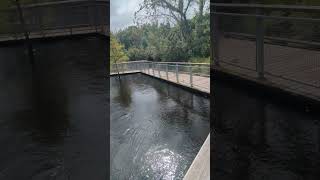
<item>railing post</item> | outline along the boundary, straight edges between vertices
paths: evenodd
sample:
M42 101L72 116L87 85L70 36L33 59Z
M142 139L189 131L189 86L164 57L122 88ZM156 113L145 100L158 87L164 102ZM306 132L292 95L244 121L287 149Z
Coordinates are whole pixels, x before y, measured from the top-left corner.
M166 64L166 76L167 80L169 80L168 75L168 64Z
M190 86L193 87L193 80L192 69L192 65L189 66L190 70L189 68L190 78Z
M158 74L161 79L160 69L160 66L162 65L158 64Z
M147 73L147 63L144 63L144 72Z
M264 21L263 17L261 17L257 16L256 19L256 67L258 74L258 78L260 79L264 79ZM261 9L257 9L257 15L261 15L262 14Z
M155 76L154 67L154 63L152 61L152 66L153 76Z
M141 64L143 65L142 68L142 72L144 72L145 74L146 70L146 63Z
M178 70L179 72L178 68L178 64L176 64L176 79L177 83L179 83L179 79Z
M149 62L147 66L148 68L148 74L150 74L150 64Z
M220 36L219 27L219 18L217 14L215 14L216 10L216 7L212 7L215 9L212 9L213 14L213 18L211 18L211 22L210 25L212 30L211 33L211 42L213 42L211 48L211 58L212 56L211 62L213 63L210 63L216 65L214 66L219 66L220 62L219 55L219 40Z

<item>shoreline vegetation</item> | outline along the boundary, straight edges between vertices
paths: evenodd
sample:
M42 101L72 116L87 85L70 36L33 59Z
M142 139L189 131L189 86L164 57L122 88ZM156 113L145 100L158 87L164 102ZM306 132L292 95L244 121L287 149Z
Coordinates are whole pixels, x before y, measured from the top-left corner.
M140 8L135 14L134 20L136 25L127 27L116 32L111 33L110 44L111 42L111 63L127 61L147 60L151 61L174 62L210 62L210 25L209 0L180 0L176 1L172 0L145 0L140 4Z

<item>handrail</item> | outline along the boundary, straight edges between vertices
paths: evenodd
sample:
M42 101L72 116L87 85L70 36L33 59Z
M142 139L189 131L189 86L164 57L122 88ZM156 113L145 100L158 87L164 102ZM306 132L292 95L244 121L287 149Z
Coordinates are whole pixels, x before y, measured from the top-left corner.
M254 14L238 13L233 13L217 12L211 12L211 14L222 15L232 16L245 17L254 17L268 19L277 19L290 20L307 21L313 21L317 22L320 21L320 19L316 18L312 18L298 17L293 17L277 16L272 16L264 15Z
M205 65L210 66L210 63L200 63L184 62L162 62L152 61L142 60L138 60L140 61L136 61L120 62L115 64L119 64L134 63L142 62L147 63L163 64L170 64L177 65L175 64L182 65Z
M110 4L110 1L108 0L94 0L96 1L88 0L64 0L64 1L46 2L38 3L34 3L20 6L25 9L27 8L31 8L51 6L64 5L69 4L86 3L96 3L98 5L97 3ZM16 7L10 7L6 8L1 8L0 11L5 11L16 10Z
M143 60L138 61L134 61L114 63L110 65L110 75L122 74L131 73L142 73L154 76L159 78L168 80L169 81L173 81L179 84L183 84L192 88L199 88L206 92L210 91L208 88L208 83L206 78L210 77L210 68L211 68L209 63L199 63L177 62L155 62Z
M295 10L320 10L320 6L314 6L296 5L273 5L257 4L253 4L235 3L210 3L210 5L217 7L224 7L229 8L227 7L234 8L256 8L273 9L277 9L284 10L282 9Z
M26 22L29 33L37 34L39 33L43 34L44 31L53 30L70 30L70 34L73 34L73 28L80 28L75 31L80 32L82 27L85 29L89 29L89 27L95 28L96 33L103 32L103 34L107 34L108 32L105 27L109 25L107 20L105 20L105 16L101 13L107 13L109 5L110 0L72 0L68 1L61 1L29 4L21 7L25 10L26 18ZM15 17L12 13L16 13L16 7L11 7L8 9L0 9L0 13L4 16L8 15L4 13L9 13L11 20L8 19L6 23L9 28L2 31L1 34L5 34L9 37L12 36L16 36L19 32L19 24ZM41 16L46 15L46 9L49 8L53 10L64 10L62 8L66 8L70 8L70 9L69 16L73 16L70 13L75 12L72 10L79 8L84 11L74 13L76 18L65 18L66 15L62 14L58 16L53 20L47 20ZM81 15L82 19L79 19L78 15Z
M319 47L320 46L320 42L312 41L297 40L295 39L282 38L270 36L266 36L265 34L264 39L267 40L276 41L280 41L290 43L301 44L315 46ZM231 37L233 36L236 37L236 36L241 37L252 38L250 39L255 40L256 36L251 34L241 33L229 32L225 32L223 33Z

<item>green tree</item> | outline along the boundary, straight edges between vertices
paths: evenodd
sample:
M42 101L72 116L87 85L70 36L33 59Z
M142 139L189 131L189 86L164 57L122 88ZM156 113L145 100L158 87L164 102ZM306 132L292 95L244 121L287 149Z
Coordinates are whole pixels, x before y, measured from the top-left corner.
M113 34L111 34L110 37L110 63L112 64L127 61L128 59L123 48L123 45L120 44Z

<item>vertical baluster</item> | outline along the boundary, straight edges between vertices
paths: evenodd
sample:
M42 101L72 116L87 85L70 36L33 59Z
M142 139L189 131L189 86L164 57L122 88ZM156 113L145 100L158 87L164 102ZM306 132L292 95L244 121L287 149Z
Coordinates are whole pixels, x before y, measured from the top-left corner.
M153 76L155 76L154 67L154 63L152 63L152 66Z
M166 76L167 80L169 80L168 75L168 64L166 64Z
M192 65L189 66L190 80L190 86L193 87L193 80L192 69Z
M178 64L176 64L176 80L178 84L179 82L179 77L178 73L179 69L178 68Z
M162 64L158 64L158 74L161 79L160 69L161 65Z

